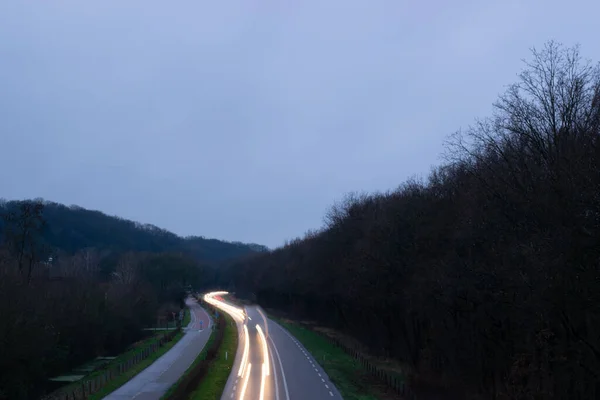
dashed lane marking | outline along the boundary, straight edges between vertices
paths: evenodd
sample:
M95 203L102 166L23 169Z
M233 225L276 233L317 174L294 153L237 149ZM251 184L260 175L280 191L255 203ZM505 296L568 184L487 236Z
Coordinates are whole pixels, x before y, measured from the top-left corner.
M329 390L330 397L334 397L334 394L330 389L325 380L319 372L318 368L316 368L314 363L311 359L308 353L296 339L284 329L278 325L277 325L297 346L306 357L308 361L309 361L311 365L317 373L325 387L325 388Z

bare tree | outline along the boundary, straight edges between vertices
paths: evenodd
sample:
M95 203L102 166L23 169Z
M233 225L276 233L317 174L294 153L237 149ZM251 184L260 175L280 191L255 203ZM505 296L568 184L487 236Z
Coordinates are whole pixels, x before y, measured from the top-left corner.
M40 201L24 201L19 203L19 207L18 211L9 211L3 216L7 225L6 238L12 250L16 255L18 268L21 273L25 273L27 282L30 282L35 264L38 262L41 250L41 234L45 224L43 216L44 204Z
M578 46L567 48L551 40L540 50L532 49L533 60L524 62L526 67L519 75L519 81L511 85L494 105L495 112L493 117L480 120L465 132L458 132L452 136L448 142L450 159L462 159L465 154L481 162L489 151L495 152L501 159L508 160L510 150L523 149L527 155L539 158L540 162L548 163L559 158L565 149L561 144L565 141L600 133L600 64L594 64L581 58Z
M136 282L138 278L138 261L136 257L133 253L126 253L119 259L116 270L112 274L114 279L117 283L124 284L132 284Z
M596 399L600 392L600 276L600 194L600 66L581 60L578 47L568 48L550 41L527 62L518 79L495 103L495 114L454 135L449 141L448 164L433 171L428 182L412 180L387 195L349 196L334 205L325 217L325 228L259 257L243 260L223 275L223 282L234 281L236 292L255 293L258 302L301 319L315 321L361 342L372 354L396 358L412 369L411 382L430 384L459 382L472 398L520 399Z

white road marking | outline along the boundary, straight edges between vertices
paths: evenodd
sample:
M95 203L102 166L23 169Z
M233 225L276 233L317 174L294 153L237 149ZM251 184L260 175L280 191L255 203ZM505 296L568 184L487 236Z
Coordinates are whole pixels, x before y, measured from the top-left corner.
M248 365L246 369L246 377L245 377L240 396L240 400L243 400L245 395L251 370L252 364L248 364Z
M282 378L284 385L285 395L286 393L286 399L289 400L289 393L285 376L285 372L284 372L280 356L278 352L278 350L271 337L269 335L269 340L271 341L273 348L277 357L281 372L282 372Z
M269 354L271 361L273 365L274 380L275 386L276 400L279 400L279 392L278 381L277 368L275 368L275 363L273 357L273 351L270 351Z
M276 326L281 330L289 337L290 337L293 342L296 343L299 348L303 353L309 361L313 367L314 367L314 363L311 361L309 356L302 346L301 346L299 342L295 340L295 338L283 328L277 324L275 323ZM324 379L317 368L314 368L317 373L320 378L321 376L321 381L323 382L326 389L330 389L328 385L326 384ZM333 391L329 390L330 397L334 397ZM281 366L281 360L279 357L279 354L277 354L279 359L280 365ZM287 393L287 384L286 386L286 395ZM273 344L274 345L271 338L269 338ZM275 349L277 353L277 351L276 347L273 348ZM281 367L282 371L283 373L283 368ZM289 396L288 395L288 400L289 400ZM285 380L284 378L284 382L285 384Z

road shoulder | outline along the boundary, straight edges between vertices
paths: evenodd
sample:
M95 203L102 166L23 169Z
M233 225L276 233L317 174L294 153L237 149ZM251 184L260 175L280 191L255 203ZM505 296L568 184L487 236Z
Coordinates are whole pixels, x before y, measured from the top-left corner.
M203 326L209 326L211 322L208 313L194 301L188 303L192 316L190 324L185 328L185 334L175 346L149 366L122 386L104 398L106 400L123 400L127 399L146 400L157 400L182 376L204 347L210 336L211 329L198 330L201 320Z

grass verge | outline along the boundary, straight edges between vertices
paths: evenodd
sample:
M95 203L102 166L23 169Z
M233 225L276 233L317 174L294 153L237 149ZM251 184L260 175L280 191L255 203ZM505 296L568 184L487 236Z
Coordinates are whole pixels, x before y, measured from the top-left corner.
M184 328L188 326L191 321L191 315L190 310L187 306L185 309L184 318L182 322L182 328Z
M93 394L88 395L87 399L92 400L98 400L104 397L120 387L131 379L136 375L147 367L173 347L183 336L184 332L178 332L173 339L147 358L124 373L114 378L109 382L100 390ZM125 352L118 355L115 359L110 361L102 370L96 371L82 379L88 380L93 378L100 374L104 373L105 369L109 369L131 358L137 353L159 341L163 335L167 335L168 331L157 331L146 338L130 346ZM184 326L191 321L190 309L186 307L184 317ZM63 390L68 388L67 386Z
M269 315L269 317L288 330L291 334L297 338L323 368L345 400L381 400L396 399L397 397L386 390L384 386L375 381L371 375L364 369L358 361L338 347L333 344L326 338L320 334L302 326L291 320L279 318Z
M173 339L147 358L124 373L116 377L99 391L86 397L89 400L100 400L120 387L146 368L168 351L183 337L184 331L177 333ZM159 333L153 337L153 341L144 342L144 347L160 339L161 334ZM121 360L126 359L133 355L133 353L123 353L128 355ZM122 358L120 356L113 361L115 361Z
M228 314L222 313L226 321L223 340L217 353L217 357L211 365L207 373L198 386L190 396L189 400L219 400L221 397L232 368L238 344L237 326L231 317ZM227 352L227 359L224 358Z
M181 383L197 365L205 359L208 351L211 347L215 339L214 331L211 330L210 336L202 350L191 365L188 368L183 375L179 378L177 382L170 387L166 393L161 396L161 400L170 398L173 394L173 393Z

